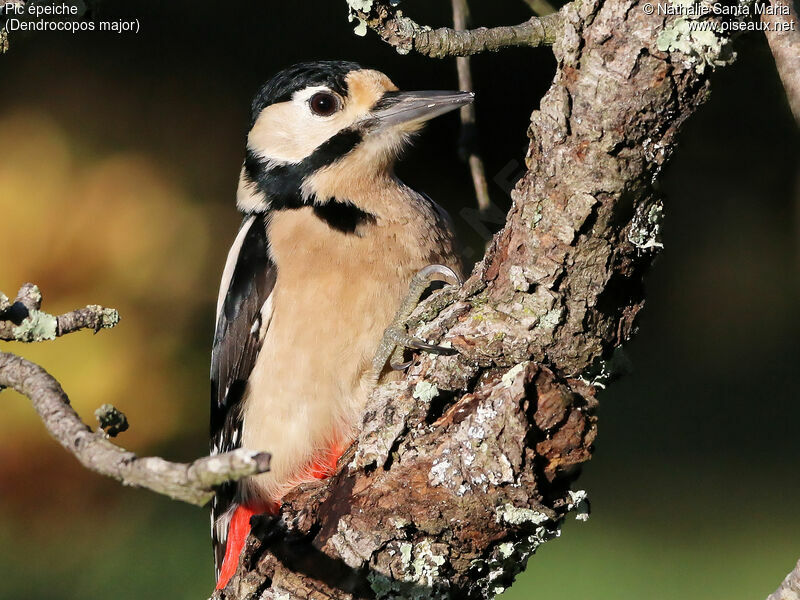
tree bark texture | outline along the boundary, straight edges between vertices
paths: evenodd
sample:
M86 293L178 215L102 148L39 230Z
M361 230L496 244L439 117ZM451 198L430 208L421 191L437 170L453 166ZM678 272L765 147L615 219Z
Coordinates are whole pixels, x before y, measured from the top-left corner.
M460 352L455 356L419 356L403 381L381 386L373 396L361 436L340 462L340 473L329 480L294 490L286 499L279 518L256 517L238 572L225 590L214 593L216 599L490 598L509 586L538 545L558 534L561 523L571 510L583 516L583 493L569 490L578 466L590 458L597 431L596 391L613 372L613 353L632 335L643 300L642 276L661 246L659 237L662 203L652 184L674 147L680 125L707 97L710 65L720 64L726 40L700 41L673 26L674 19L647 15L638 3L625 0L583 0L563 8L564 29L553 47L558 63L554 83L531 116L526 173L516 187L507 223L461 289L446 289L430 297L412 316L413 333L436 343L449 343Z

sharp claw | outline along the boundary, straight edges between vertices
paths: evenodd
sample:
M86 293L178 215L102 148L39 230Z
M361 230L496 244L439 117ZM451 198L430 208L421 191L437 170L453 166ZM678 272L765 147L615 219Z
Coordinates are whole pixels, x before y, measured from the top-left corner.
M405 347L440 355L453 355L458 353L455 349L425 343L407 334L406 329L406 322L413 310L417 305L422 294L428 287L431 281L440 281L453 285L462 285L462 279L449 267L439 264L432 264L423 268L413 276L409 288L409 293L398 309L393 322L384 333L384 337L372 362L371 382L373 386L377 384L381 373L388 361L393 369L401 370L408 367L411 363L394 363L393 360L402 360L402 353L396 353L398 347Z
M411 348L439 355L454 355L458 352L453 348L446 347L428 344L414 339L409 345Z
M438 264L432 264L425 267L417 273L417 277L426 281L442 281L454 285L461 285L462 281L461 279L453 270L446 266Z
M401 371L405 370L409 367L410 367L414 360L410 360L403 363L390 363L390 367L394 370L397 371Z

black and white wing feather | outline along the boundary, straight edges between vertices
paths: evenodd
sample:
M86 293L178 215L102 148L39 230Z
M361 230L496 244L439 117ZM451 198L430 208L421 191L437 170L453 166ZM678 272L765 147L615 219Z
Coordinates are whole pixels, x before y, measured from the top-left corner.
M222 279L217 307L217 320L211 359L211 389L210 442L212 455L240 448L242 427L241 404L248 378L253 368L262 340L261 336L268 326L271 315L271 295L276 279L276 269L269 256L266 228L267 224L264 214L251 214L245 218L229 253ZM237 489L235 483L227 483L219 488L212 502L211 516L215 566L218 575L225 552L228 514L234 503Z

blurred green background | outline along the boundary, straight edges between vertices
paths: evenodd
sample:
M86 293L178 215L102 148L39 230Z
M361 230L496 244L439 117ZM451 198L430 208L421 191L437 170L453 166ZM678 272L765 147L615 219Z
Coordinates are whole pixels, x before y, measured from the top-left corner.
M59 379L86 420L102 402L112 402L127 413L133 427L119 442L137 452L187 461L206 452L208 357L219 274L238 223L234 197L252 93L278 69L300 59L348 58L386 71L402 89L455 88L454 62L399 55L372 36L354 37L344 1L280 2L99 2L97 19L140 18L140 34L12 34L10 53L0 58L0 289L11 296L25 280L41 285L47 311L62 312L91 302L117 307L124 317L119 327L96 336L82 332L49 344L1 346L42 364ZM712 98L686 126L678 152L660 180L667 197L664 252L648 278L648 301L636 339L626 348L635 371L602 393L597 451L578 483L590 493L594 512L588 523L568 522L561 538L545 545L504 599L753 599L772 592L800 555L799 462L800 257L798 203L800 144L764 40L755 33L738 40L739 62L715 75ZM4 392L0 422L0 599L206 598L213 584L206 512L121 486L87 472L48 438L25 398ZM507 173L520 171L528 119L552 76L555 64L548 49L484 55L473 60L481 143L496 205L508 208ZM435 121L398 170L404 179L448 207L473 257L480 255L483 240L460 211L474 204L467 168L456 158L457 119ZM472 2L476 24L518 23L530 16L522 1ZM435 26L449 23L449 3L405 0L409 15Z

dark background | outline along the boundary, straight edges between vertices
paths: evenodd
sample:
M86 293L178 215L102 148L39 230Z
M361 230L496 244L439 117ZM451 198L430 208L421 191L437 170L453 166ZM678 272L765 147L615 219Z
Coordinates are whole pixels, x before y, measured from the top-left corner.
M41 285L47 310L61 312L92 302L118 307L124 319L118 328L95 337L83 332L43 346L2 345L42 364L59 379L86 420L102 402L112 402L128 414L133 428L118 441L138 453L184 460L206 453L208 357L219 274L238 223L234 197L252 93L276 71L298 60L345 57L385 71L403 89L456 88L455 62L398 55L371 33L365 38L353 36L344 1L203 3L175 1L100 2L95 20L140 19L141 33L11 34L11 51L0 59L0 289L10 296L28 279ZM677 153L660 180L666 196L665 249L648 278L648 301L636 339L625 348L635 371L602 393L596 457L586 466L579 485L589 491L594 511L588 523L568 522L562 538L544 545L506 598L751 599L772 592L800 555L797 466L800 452L798 232L799 139L763 38L753 33L737 40L738 62L714 75L711 99L686 126ZM0 599L205 598L213 584L206 512L90 475L48 438L25 399L7 391L0 396ZM551 80L555 65L549 49L514 49L473 59L481 143L495 203L506 210L508 172L520 172L529 117ZM483 239L459 212L475 205L468 170L456 157L457 119L451 115L432 124L398 169L402 178L449 208L473 257L481 255ZM531 15L521 0L473 3L475 24L519 23ZM405 1L407 14L432 26L449 24L449 2Z

